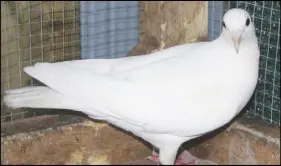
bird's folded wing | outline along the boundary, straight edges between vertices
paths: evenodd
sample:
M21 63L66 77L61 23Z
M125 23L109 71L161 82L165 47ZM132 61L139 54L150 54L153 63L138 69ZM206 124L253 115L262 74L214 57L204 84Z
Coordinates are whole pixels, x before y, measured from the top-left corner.
M206 118L206 111L197 111L196 107L209 108L207 110L216 110L217 112L222 108L216 108L218 99L209 100L209 102L214 104L202 106L203 97L189 95L195 93L181 93L186 90L179 86L176 90L167 84L167 89L159 88L151 86L138 84L129 81L125 79L120 78L107 74L99 74L86 69L69 65L66 63L40 63L24 69L26 73L35 78L66 97L80 103L82 108L97 110L103 113L139 126L143 126L144 130L153 132L166 133L174 133L181 130L183 128L188 131L186 126L190 126L190 134L195 134L204 132L206 130L205 126L198 126L202 120L208 120L212 118ZM187 88L194 92L197 90L196 94L201 95L200 91L197 87ZM214 90L209 90L208 94L216 92ZM206 125L211 122L206 121ZM222 98L222 95L217 95ZM185 120L189 118L192 120Z

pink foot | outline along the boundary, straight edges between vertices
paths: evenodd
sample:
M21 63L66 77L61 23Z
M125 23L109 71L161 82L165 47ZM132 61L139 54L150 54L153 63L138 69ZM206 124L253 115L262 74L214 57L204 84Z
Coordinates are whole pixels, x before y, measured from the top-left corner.
M186 150L182 152L175 162L175 165L196 165L196 160L197 158L193 156L187 151ZM158 155L154 150L152 153L152 156L147 157L148 160L155 162L159 165L159 160Z

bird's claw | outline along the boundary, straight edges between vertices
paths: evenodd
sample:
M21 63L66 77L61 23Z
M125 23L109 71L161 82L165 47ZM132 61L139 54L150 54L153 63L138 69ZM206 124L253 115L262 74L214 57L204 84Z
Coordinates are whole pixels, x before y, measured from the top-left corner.
M149 160L153 162L156 162L159 166L159 161L158 154L157 153L153 151L152 156L147 157L147 160Z

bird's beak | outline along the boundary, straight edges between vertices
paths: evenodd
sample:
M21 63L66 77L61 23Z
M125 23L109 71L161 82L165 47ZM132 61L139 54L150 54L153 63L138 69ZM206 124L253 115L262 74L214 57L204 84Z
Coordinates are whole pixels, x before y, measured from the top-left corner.
M241 40L241 35L234 35L233 37L232 35L232 39L236 53L238 54L239 52L239 48Z

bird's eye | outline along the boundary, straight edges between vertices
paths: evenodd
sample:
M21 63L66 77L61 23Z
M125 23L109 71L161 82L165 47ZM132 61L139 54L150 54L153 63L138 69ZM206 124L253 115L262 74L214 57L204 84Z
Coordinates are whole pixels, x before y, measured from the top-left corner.
M246 21L246 26L249 26L250 22L250 19L248 17Z
M224 22L222 22L223 27L226 28L226 26Z

